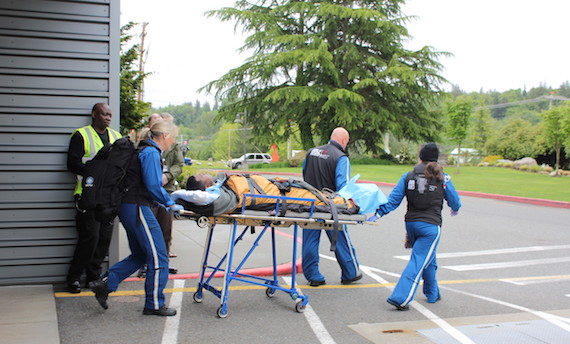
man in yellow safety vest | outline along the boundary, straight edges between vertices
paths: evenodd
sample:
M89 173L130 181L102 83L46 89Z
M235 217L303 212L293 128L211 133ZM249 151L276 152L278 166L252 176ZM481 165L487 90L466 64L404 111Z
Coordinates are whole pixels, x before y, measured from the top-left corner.
M121 137L120 133L110 128L112 113L111 109L106 103L98 103L93 106L91 114L92 120L91 125L79 128L72 133L68 150L67 161L67 169L77 175L77 182L74 193L76 208L76 228L78 235L78 240L72 260L67 275L67 291L71 293L81 293L81 276L85 271L86 279L86 287L89 287L89 283L99 279L101 274L101 265L107 254L111 239L113 227L112 223L104 224L99 222L95 219L93 210L82 210L77 205L82 193L82 179L85 169L85 163L93 158L100 149Z

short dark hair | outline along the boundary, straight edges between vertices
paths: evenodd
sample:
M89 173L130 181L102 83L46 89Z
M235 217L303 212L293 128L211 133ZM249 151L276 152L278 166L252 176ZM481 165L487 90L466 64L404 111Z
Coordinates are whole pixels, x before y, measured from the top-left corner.
M197 180L195 176L193 176L193 175L189 177L186 184L186 189L189 190L200 190L205 191L205 185L203 181L201 181Z
M99 109L101 107L108 104L104 103L97 103L93 105L91 113L97 112Z

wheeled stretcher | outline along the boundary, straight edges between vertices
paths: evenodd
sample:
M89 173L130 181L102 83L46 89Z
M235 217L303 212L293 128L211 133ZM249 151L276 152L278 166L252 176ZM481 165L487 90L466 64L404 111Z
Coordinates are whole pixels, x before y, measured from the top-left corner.
M293 227L292 263L296 261L298 236L299 228L320 230L325 229L342 229L343 225L365 224L367 216L358 214L338 214L324 213L314 212L315 199L249 194L243 194L244 198L277 198L274 211L246 210L246 199L242 203L241 212L208 217L186 210L180 212L180 216L196 220L199 227L208 228L206 243L204 249L198 287L193 297L195 302L202 302L205 289L220 298L220 306L217 310L218 317L225 318L228 313L229 287L233 280L266 287L266 295L271 298L277 291L282 291L288 294L295 302L295 310L303 313L308 303L308 296L300 294L296 287L296 264L292 264L291 286L287 287L279 284L277 272L275 227ZM258 246L261 239L269 231L271 235L271 247L273 274L270 278L266 278L252 275L241 272L242 268ZM230 228L227 253L217 262L213 263L209 262L214 258L210 250L214 231L216 224L229 224ZM242 259L234 265L234 255L236 246L248 231L257 235L251 247ZM289 201L305 201L313 203L308 213L299 213L291 211L280 212L281 203ZM218 288L212 284L212 279L221 274L223 278L222 286ZM254 227L260 227L260 230L254 231ZM239 230L242 225L243 229Z

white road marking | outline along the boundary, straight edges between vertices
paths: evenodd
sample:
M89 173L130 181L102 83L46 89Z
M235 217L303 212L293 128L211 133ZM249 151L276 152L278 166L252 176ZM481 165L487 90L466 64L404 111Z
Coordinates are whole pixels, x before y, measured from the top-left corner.
M521 286L531 285L535 284L554 283L564 281L568 281L568 278L558 277L554 276L551 278L540 278L542 279L530 278L528 279L522 278L500 279L499 281L516 285Z
M570 325L566 324L570 319L554 315L544 312L540 311L536 311L528 308L492 298L466 292L456 289L448 287L439 287L442 289L448 290L465 295L491 302L532 314L543 319L564 330L570 333Z
M408 305L415 309L427 318L433 322L437 325L444 331L461 343L466 344L475 344L473 341L458 330L429 310L417 302L413 301ZM381 271L381 270L366 266L361 265L360 268L365 274L378 282L382 284L389 283L381 277L371 271ZM389 289L394 289L394 287L386 287ZM395 275L397 274L390 273L390 275Z
M336 344L336 343L310 304L307 304L303 313L309 324L311 328L315 334L320 343L325 344ZM292 282L291 277L286 276L282 276L282 277L286 284L291 285ZM304 295L300 288L296 288L299 295Z
M507 262L500 262L480 264L457 265L451 266L442 266L442 267L450 270L459 271L467 271L480 270L495 269L504 268L521 267L525 267L531 265L553 264L556 263L570 262L570 257L563 257L559 258L553 258L530 260Z
M176 291L172 293L170 300L169 308L173 308L177 310L177 314L173 316L166 317L165 325L162 339L161 344L177 344L179 326L181 315L181 308L183 296L183 291ZM183 290L185 283L185 279L175 279L174 281L173 288L176 289Z
M515 248L497 249L489 250L471 251L448 253L437 253L437 259L450 258L467 257L471 256L494 255L499 254L520 253L529 252L544 251L555 250L570 249L570 245L554 245L552 246L538 246ZM396 258L405 260L409 260L409 255L405 255L401 256L393 256Z

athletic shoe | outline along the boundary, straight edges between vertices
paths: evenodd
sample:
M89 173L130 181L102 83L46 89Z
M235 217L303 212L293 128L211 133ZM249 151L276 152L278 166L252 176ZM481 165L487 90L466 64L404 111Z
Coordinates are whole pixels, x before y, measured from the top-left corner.
M387 299L387 302L392 305L396 307L399 311L407 311L409 310L409 306L408 305L404 306L402 306L395 301L391 300L392 299Z
M80 281L79 280L75 280L75 281L68 283L66 288L67 292L75 294L80 293L81 291Z
M361 278L362 280L363 274L361 273L360 272L357 276L352 279L346 280L341 280L341 284L350 284L360 280Z
M317 287L319 286L327 284L325 280L319 281L311 281L309 280L308 282L309 286L313 287Z
M144 314L142 315L148 315L167 316L173 316L177 314L177 312L175 309L167 308L167 307L163 305L163 306L156 310L154 309L150 309L144 308L142 313Z
M91 288L94 293L97 300L103 309L108 309L108 302L107 304L108 295L110 292L108 288L107 287L107 282L102 280L97 280L99 281L93 281L91 284Z

